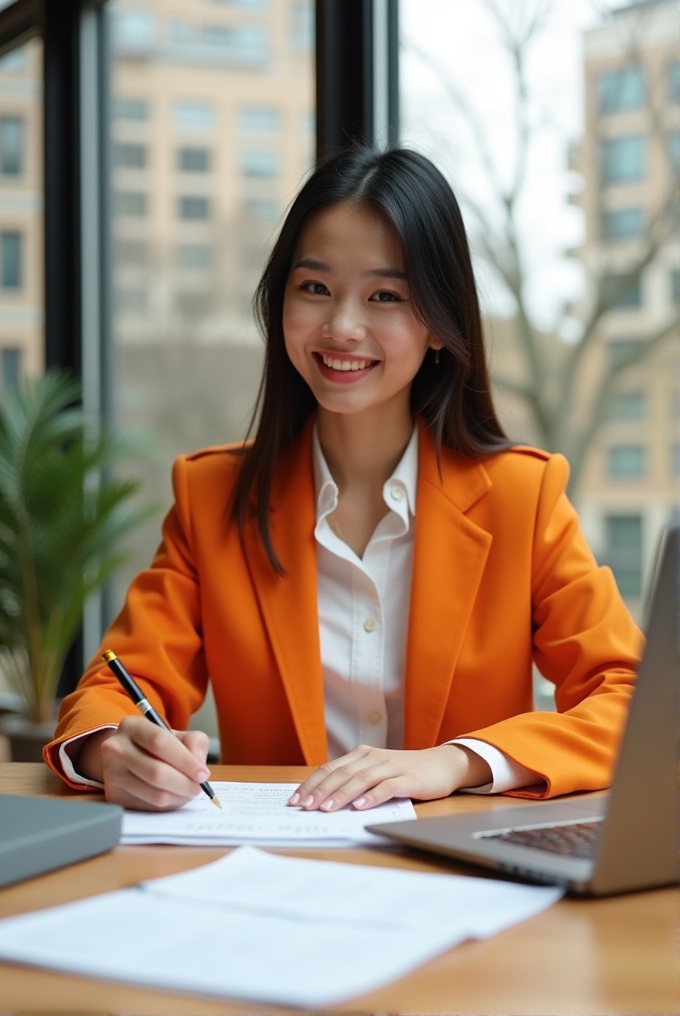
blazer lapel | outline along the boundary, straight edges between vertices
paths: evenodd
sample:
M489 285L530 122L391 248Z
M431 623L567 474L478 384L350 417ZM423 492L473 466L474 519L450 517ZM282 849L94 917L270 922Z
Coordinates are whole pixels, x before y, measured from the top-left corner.
M318 765L327 760L323 691L323 681L320 654L317 595L316 550L314 532L316 518L311 447L311 421L277 469L272 495L271 531L274 548L287 574L280 578L271 568L260 541L256 520L249 521L244 534L244 549L268 633L287 695L300 744L307 764Z
M438 743L438 737L457 660L492 541L491 535L468 519L465 513L492 485L482 463L442 451L440 477L433 443L425 428L420 427L419 474L416 509L414 558L406 658L404 747L410 749L430 747Z

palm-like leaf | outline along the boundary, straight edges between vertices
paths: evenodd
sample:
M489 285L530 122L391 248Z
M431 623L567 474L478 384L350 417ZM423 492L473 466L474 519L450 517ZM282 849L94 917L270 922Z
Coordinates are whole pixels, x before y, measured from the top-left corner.
M5 671L25 700L28 714L36 720L49 716L63 662L77 632L86 598L102 587L124 558L117 549L120 539L149 514L150 509L130 505L138 484L109 476L112 465L137 450L129 440L99 434L78 404L81 386L64 372L50 371L42 378L8 394L0 407L0 646L4 648Z

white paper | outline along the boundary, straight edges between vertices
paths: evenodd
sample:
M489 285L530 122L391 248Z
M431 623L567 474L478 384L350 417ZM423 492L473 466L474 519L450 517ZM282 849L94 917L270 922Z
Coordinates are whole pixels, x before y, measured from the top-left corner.
M469 938L487 938L541 912L562 896L560 888L532 887L492 880L273 856L245 846L214 863L190 871L52 909L0 921L0 958L87 976L216 998L295 1006L322 1007L346 1001L401 976L427 960Z
M289 783L265 783L213 782L212 786L223 807L219 810L204 793L177 811L162 813L125 811L121 844L168 843L191 845L230 845L255 844L259 846L342 847L360 844L384 845L391 841L365 830L365 825L417 819L411 800L396 799L368 811L358 811L350 807L328 814L320 811L308 812L286 804L297 785Z

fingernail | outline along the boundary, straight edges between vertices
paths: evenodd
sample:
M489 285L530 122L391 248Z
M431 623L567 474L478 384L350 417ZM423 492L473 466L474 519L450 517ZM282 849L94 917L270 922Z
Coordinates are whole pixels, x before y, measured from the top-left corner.
M198 772L195 779L199 782L204 782L208 780L210 774L208 770L203 769Z
M330 811L333 807L335 802L331 797L321 805L319 809L326 811Z
M291 797L288 802L291 805L296 805L299 803L300 797L299 793L295 792Z
M301 806L304 807L308 807L312 805L314 801L313 795L310 794L302 801Z
M357 808L361 808L362 807L366 804L366 798L364 797L358 797L353 803L353 807Z

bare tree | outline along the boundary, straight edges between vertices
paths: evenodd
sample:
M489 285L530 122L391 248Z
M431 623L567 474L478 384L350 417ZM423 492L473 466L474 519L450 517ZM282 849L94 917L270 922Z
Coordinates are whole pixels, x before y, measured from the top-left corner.
M530 273L520 222L519 207L527 192L530 149L541 126L530 89L527 70L529 59L549 20L554 5L547 0L516 0L502 5L498 0L482 0L496 27L499 42L512 69L515 147L512 165L501 170L491 149L488 129L474 106L470 93L453 78L451 71L412 43L404 43L404 49L426 63L439 80L456 112L462 117L471 138L490 199L484 202L458 187L459 196L468 214L472 242L476 255L492 267L515 306L515 338L523 366L517 377L492 370L493 383L499 391L511 394L527 410L535 440L548 450L564 452L571 464L571 492L577 487L589 449L607 417L622 375L645 362L675 333L680 319L675 313L617 358L598 357L596 367L590 353L601 339L604 319L659 259L673 232L672 212L675 196L674 176L669 170L665 190L655 195L644 233L626 252L625 261L600 244L597 258L587 265L588 285L576 319L573 308L564 306L549 332L537 326L527 298ZM647 74L645 102L648 143L666 146L664 111L664 67L657 74ZM648 11L642 3L628 22L628 37L622 66L640 63ZM561 339L567 319L578 335L569 344ZM602 220L602 186L597 189L595 219ZM600 125L595 115L593 152L598 153ZM583 386L584 372L588 372L588 385Z

